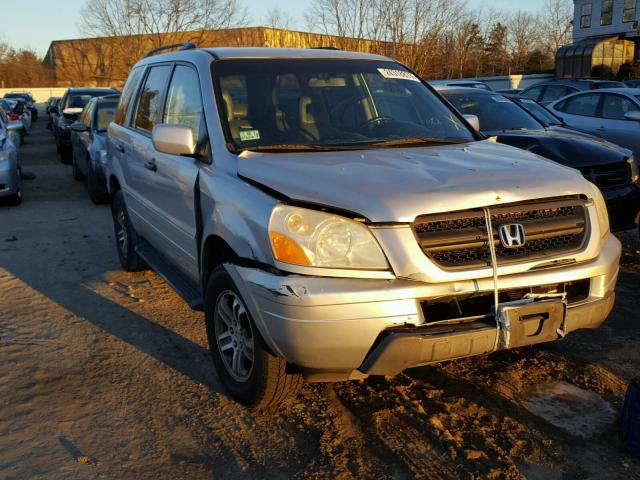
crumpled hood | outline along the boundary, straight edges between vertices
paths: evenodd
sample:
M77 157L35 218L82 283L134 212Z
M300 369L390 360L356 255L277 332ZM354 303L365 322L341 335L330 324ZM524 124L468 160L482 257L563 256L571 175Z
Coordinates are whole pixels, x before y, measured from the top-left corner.
M238 174L272 189L291 199L353 212L374 222L410 222L422 214L451 211L539 198L576 194L592 195L593 189L580 173L525 151L485 140L466 144L413 148L326 152L285 153L244 152L238 156Z
M601 139L590 138L579 133L572 133L567 130L563 131L555 130L519 130L495 133L499 142L520 148L528 150L544 157L574 168L581 168L612 163L621 162L633 152Z

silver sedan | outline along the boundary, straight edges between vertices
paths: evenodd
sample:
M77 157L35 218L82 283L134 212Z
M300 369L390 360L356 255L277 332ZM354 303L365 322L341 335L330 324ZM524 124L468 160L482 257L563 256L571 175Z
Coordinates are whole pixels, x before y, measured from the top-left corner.
M549 105L548 108L561 118L569 125L595 134L603 138L633 151L635 158L640 159L640 89L626 88L611 88L577 93L563 98Z
M9 123L6 115L4 111L0 111L0 199L14 205L20 204L22 200L22 185L21 170L18 157L18 151L16 145L17 138L13 132L22 126L15 123Z

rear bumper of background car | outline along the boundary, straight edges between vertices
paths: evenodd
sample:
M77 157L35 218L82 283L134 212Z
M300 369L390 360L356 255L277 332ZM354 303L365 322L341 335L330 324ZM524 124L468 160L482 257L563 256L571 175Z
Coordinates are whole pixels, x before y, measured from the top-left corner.
M392 280L374 280L278 275L256 269L227 265L227 269L238 287L265 341L275 354L300 367L310 381L329 381L356 378L372 374L394 374L406 368L473 355L484 354L502 348L496 340L500 334L495 318L443 329L431 322L424 304L442 298L443 285L398 279ZM567 306L564 317L563 334L582 328L595 328L602 324L612 308L621 247L617 239L609 233L597 260L554 269L531 271L499 278L498 288L502 291L566 282L582 281L586 291L585 296ZM446 285L452 296L493 295L493 278L475 280L473 290L467 291L464 282L456 282ZM532 338L519 345L548 341Z
M617 231L625 230L637 227L638 215L640 211L640 187L637 185L626 185L620 187L604 189L601 190L606 203L610 221L611 231Z
M10 160L8 161L0 161L0 197L14 195L18 192L19 184L19 173L16 165L14 161Z

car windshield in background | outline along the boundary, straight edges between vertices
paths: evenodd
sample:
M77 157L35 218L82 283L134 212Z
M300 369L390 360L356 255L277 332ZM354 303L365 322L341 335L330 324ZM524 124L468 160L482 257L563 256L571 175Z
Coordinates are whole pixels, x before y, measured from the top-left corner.
M6 95L5 93L5 98L10 98L19 99L30 100L30 96L28 94L12 93L7 93Z
M96 121L96 131L101 132L106 131L109 125L113 121L115 114L115 112L117 105L116 103L99 103L98 106Z
M418 78L401 66L392 62L329 60L223 60L214 65L221 104L221 115L229 141L238 150L287 150L355 148L372 148L394 146L414 146L435 143L460 143L474 140L473 134L459 117L437 98Z
M540 122L546 125L562 125L562 121L556 116L551 112L541 105L535 101L530 99L522 98L517 101L521 105Z
M70 94L67 98L65 108L84 108L89 101L93 98L103 96L108 94L108 92L100 92L81 93L73 94L75 93Z
M470 93L458 94L447 94L445 91L444 96L463 114L470 114L478 116L482 132L494 132L510 130L529 129L540 130L542 125L510 100L501 95L479 94Z

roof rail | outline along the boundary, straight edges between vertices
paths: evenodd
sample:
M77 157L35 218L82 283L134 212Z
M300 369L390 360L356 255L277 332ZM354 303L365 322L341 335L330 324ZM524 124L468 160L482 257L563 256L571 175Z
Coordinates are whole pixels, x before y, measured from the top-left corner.
M145 53L143 59L156 54L165 50L176 49L177 47L179 51L194 49L196 48L196 44L189 42L179 43L170 45L162 46Z
M309 47L310 49L327 50L340 50L339 48L332 46L320 46L318 47Z

